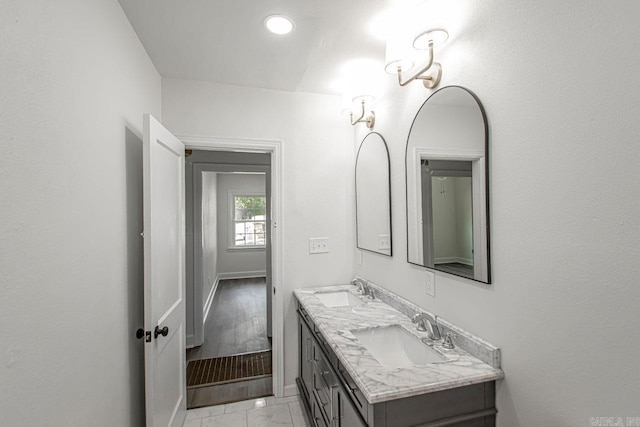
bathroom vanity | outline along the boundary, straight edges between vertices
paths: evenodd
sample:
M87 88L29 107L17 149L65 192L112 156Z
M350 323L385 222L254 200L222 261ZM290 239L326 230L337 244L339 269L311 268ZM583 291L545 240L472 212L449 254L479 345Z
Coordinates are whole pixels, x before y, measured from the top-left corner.
M373 300L359 293L350 285L296 290L299 338L299 374L297 384L309 418L316 427L330 427L473 426L495 426L495 381L504 377L500 367L500 351L492 345L429 313L379 286L369 283L368 288L374 296ZM443 337L449 335L455 347L449 350L443 346L443 340L430 341L428 331L419 332L410 317L421 313L432 319Z

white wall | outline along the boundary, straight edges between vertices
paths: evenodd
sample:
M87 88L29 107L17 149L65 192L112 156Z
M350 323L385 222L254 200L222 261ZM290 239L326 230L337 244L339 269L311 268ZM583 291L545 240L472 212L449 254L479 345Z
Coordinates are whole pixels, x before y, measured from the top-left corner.
M273 283L277 290L284 292L285 328L285 386L293 387L297 371L297 325L292 290L301 287L346 283L352 276L354 269L355 226L354 175L355 157L351 143L353 132L345 117L339 114L340 97L334 96L283 92L170 79L162 79L163 121L174 133L249 138L278 139L283 141L283 211L279 225L283 231L283 283ZM331 250L329 254L308 255L308 241L309 237L329 237Z
M640 318L640 181L637 174L640 161L640 82L633 71L640 69L640 1L526 2L451 0L434 3L438 13L425 14L425 28L440 27L450 30L450 41L436 52L443 67L442 87L453 84L466 86L478 95L486 110L489 124L490 216L493 284L488 286L436 272L436 297L425 296L423 269L406 264L404 150L412 118L431 92L417 83L401 89L389 78L386 95L376 103L376 129L389 142L392 176L394 258L387 258L364 252L364 265L357 272L501 347L506 378L497 385L498 425L508 427L589 425L591 416L640 416L640 337L637 328ZM366 129L358 128L357 142L363 137ZM611 184L626 181L624 189Z
M142 143L141 139L143 111L161 117L160 79L116 0L52 2L51 1L1 1L0 28L0 133L3 147L0 163L0 358L0 410L3 426L50 425L138 426L144 424L143 344L134 337L135 330L142 325Z
M220 217L218 209L218 205L221 199L224 199L224 194L218 192L218 187L219 181L217 172L202 172L202 227L203 257L202 261L204 282L203 287L202 303L206 303L208 297L215 283L216 278L220 271L220 267L218 261L218 254L222 248L219 244L219 232L218 224Z
M217 205L218 219L218 258L219 273L239 273L266 272L266 249L230 250L229 229L230 220L229 191L247 192L266 195L265 174L218 174L218 192L219 196Z

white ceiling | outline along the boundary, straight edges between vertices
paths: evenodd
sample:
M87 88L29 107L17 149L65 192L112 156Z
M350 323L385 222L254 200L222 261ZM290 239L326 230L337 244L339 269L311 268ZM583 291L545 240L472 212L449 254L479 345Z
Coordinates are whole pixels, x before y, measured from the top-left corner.
M334 84L346 62L358 58L369 58L383 63L385 43L372 35L369 29L374 19L385 7L388 0L124 0L118 0L162 77L207 81L226 84L292 91L323 93L339 93ZM285 14L295 21L295 30L286 37L268 33L263 24L264 18L272 14Z

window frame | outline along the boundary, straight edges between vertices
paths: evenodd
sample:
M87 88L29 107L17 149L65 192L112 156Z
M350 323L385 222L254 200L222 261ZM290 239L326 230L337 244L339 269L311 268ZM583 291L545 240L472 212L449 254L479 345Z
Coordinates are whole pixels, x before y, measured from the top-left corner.
M266 249L267 230L266 229L268 223L266 206L267 200L265 192L253 191L228 190L228 218L227 222L228 232L228 240L227 249L230 251L258 251ZM265 244L263 245L237 246L235 239L235 227L236 223L235 216L235 197L261 197L265 199L265 217L264 221L265 225ZM246 221L238 221L241 222L248 222Z

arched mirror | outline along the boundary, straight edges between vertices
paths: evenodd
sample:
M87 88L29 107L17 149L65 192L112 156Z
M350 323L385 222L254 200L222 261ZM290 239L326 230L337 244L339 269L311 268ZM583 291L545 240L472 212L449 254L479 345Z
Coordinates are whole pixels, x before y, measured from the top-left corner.
M388 256L392 256L391 221L390 174L390 162L388 148L384 139L379 133L373 132L366 135L359 147L355 169L357 248Z
M408 138L406 152L408 262L485 283L490 283L489 230L488 217L488 171L487 156L488 130L485 112L478 98L466 88L450 86L441 89L431 95L420 108L413 122Z

